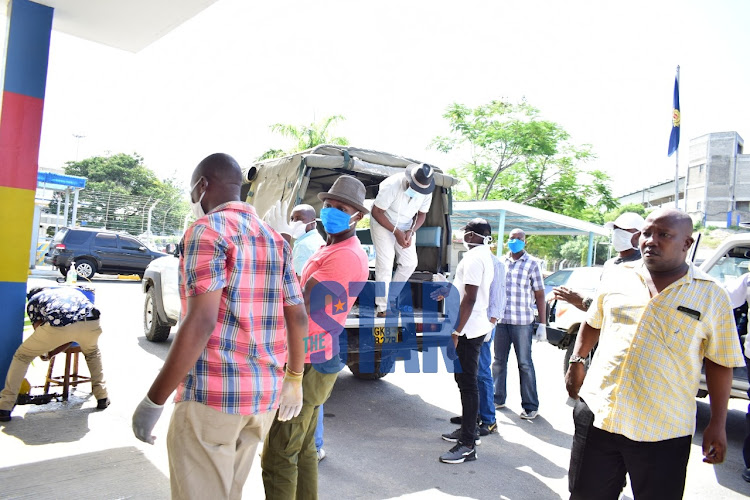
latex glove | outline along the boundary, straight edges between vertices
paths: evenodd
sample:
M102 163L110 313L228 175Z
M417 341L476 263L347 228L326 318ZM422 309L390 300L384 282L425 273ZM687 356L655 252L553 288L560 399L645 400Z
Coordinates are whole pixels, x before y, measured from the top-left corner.
M538 324L534 338L537 342L543 342L547 341L546 326L545 324Z
M483 342L490 342L492 338L492 330L485 335Z
M302 376L297 377L293 377L288 374L284 377L280 398L280 404L278 412L278 421L286 421L298 416L302 409L303 401Z
M279 233L291 235L292 233L292 227L290 226L288 214L288 206L289 202L282 203L281 201L277 201L269 210L264 217L264 220L275 230Z
M150 444L154 444L155 438L151 433L163 410L163 405L159 405L152 402L147 395L137 407L132 418L132 428L135 436L142 441Z

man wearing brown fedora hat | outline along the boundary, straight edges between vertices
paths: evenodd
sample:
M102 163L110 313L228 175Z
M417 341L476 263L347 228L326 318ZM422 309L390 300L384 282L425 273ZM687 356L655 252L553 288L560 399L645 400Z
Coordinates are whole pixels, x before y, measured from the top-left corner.
M356 236L356 223L369 211L364 207L365 187L356 177L342 175L334 183L330 190L317 196L324 203L319 216L328 235L326 244L310 257L301 272L300 282L309 319L308 335L305 339L305 364L302 382L303 406L299 416L286 421L274 420L265 443L262 457L263 479L266 498L270 500L296 498L317 499L318 459L314 436L320 406L328 399L342 365L339 355L338 336L343 329L348 312L356 299L357 293L350 293L350 284L366 282L368 277L368 258Z
M377 316L384 316L388 305L389 297L397 297L400 290L389 290L391 282L406 283L416 268L418 260L415 246L413 242L414 235L424 222L426 214L430 209L435 183L433 166L426 164L411 164L405 170L404 174L399 173L390 176L380 183L379 190L372 209L371 226L371 234L376 253L375 280L386 284L385 296L376 298ZM397 268L393 274L394 259L397 259ZM391 307L397 306L392 303Z

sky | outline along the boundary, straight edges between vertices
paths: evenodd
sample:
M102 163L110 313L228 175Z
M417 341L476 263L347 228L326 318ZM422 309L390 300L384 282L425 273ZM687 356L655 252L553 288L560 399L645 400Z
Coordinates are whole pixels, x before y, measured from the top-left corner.
M584 166L608 172L614 194L620 195L674 178L675 157L667 158L675 69L680 64L681 138L679 153L681 174L687 167L689 139L712 132L735 131L750 141L750 52L750 2L742 0L680 1L518 0L419 1L283 0L261 2L218 0L215 4L135 55L53 31L39 162L41 169L60 168L67 161L111 153L138 153L160 177L176 176L186 187L193 169L203 157L219 151L231 154L245 167L270 147L285 148L291 145L268 128L273 123L305 124L338 113L346 118L331 131L360 147L388 152L435 164L445 170L469 159L461 154L444 155L428 147L435 136L448 134L448 122L441 116L452 102L475 106L500 98L522 99L540 109L543 118L561 124L574 144L590 144L597 158Z

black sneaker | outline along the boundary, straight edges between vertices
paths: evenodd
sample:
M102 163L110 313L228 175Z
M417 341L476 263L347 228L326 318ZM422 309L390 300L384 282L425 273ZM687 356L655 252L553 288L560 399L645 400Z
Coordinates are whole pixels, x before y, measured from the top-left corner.
M9 410L0 410L0 422L6 422L11 421L11 411Z
M109 398L104 398L102 399L98 399L97 402L97 407L95 407L99 410L103 410L107 408L110 404L110 402Z
M477 459L477 456L475 448L466 446L460 443L458 443L446 453L439 457L440 462L452 464L458 464L467 461L473 461Z
M442 439L446 441L453 442L458 442L460 438L461 434L461 428L459 428L454 431L450 433L446 433L441 435ZM481 443L479 432L477 428L477 431L475 441L475 445L480 445Z
M746 470L742 472L742 477L746 482L750 482L750 468L746 468Z
M490 434L498 432L497 431L497 424L498 423L494 422L490 424L485 423L481 424L478 428L479 435L482 436L486 436Z

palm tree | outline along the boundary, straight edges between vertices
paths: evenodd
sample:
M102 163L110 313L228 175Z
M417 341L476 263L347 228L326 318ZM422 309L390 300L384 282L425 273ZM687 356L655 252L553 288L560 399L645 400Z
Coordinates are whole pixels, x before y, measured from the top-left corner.
M296 126L287 124L277 123L270 126L271 130L283 136L294 140L296 144L288 150L270 149L261 155L257 160L262 160L279 157L287 154L291 154L311 148L321 144L327 144L348 145L349 141L344 137L330 137L327 129L337 122L345 120L340 114L324 118L319 122L314 122L309 125Z

